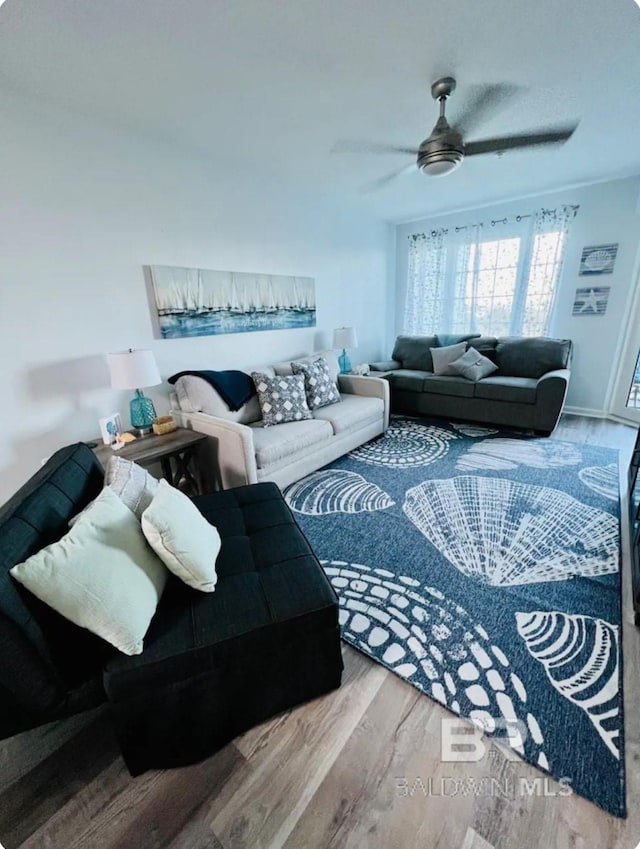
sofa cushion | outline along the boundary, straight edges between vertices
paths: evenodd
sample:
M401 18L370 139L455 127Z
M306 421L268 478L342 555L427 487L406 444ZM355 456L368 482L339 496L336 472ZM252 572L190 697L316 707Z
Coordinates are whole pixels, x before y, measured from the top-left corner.
M215 593L195 593L172 576L147 637L144 654L135 658L114 657L105 669L105 685L112 701L144 696L153 687L169 686L175 692L185 682L210 670L241 667L244 657L268 654L279 641L298 639L322 623L336 627L337 609L334 592L275 484L260 483L194 498L194 502L206 519L218 527L222 543L217 562L218 585Z
M311 412L307 405L304 379L303 375L276 376L272 378L262 373L252 373L258 395L263 424L267 427L289 422L296 422L311 418Z
M292 358L288 361L280 362L273 364L274 374L286 376L293 374L291 365L292 361L299 363L311 363L322 357L327 363L329 371L333 380L337 383L338 376L340 369L337 357L335 351L328 349L303 357L298 357Z
M409 336L399 335L396 340L392 354L392 359L396 360L402 363L402 368L412 370L433 371L433 363L431 355L430 348L437 346L437 336Z
M451 364L450 368L455 372L466 379L472 381L476 381L493 373L497 370L497 365L487 357L483 355L471 346L468 351Z
M69 520L103 489L104 472L93 452L85 444L74 444L58 450L0 510L0 688L21 704L27 714L42 715L61 707L66 698L66 689L86 680L100 670L103 660L115 650L96 636L64 619L25 590L9 574L9 570L17 563L25 560L44 546L56 541L67 532Z
M424 380L423 387L423 391L427 393L470 398L474 397L474 384L463 377L458 376L440 375L430 375Z
M507 402L534 404L536 400L537 380L530 378L506 376L491 376L474 383L467 383L475 392L474 397Z
M324 442L332 438L333 432L330 422L313 419L303 421L286 423L266 428L258 424L250 425L252 429L257 468L265 469L278 462L295 454L301 450Z
M311 362L292 362L291 367L294 374L303 374L307 403L310 410L314 410L327 405L338 403L340 398L334 375L330 372L328 363L322 356Z
M217 579L215 563L220 547L220 539L217 529L205 519L187 496L164 480L160 480L157 492L148 508L142 513L141 524L143 533L149 544L168 569L190 587L203 592L214 592Z
M454 375L457 373L451 368L451 364L465 353L467 346L467 342L461 342L453 345L441 348L432 348L431 352L433 363L433 373L439 375Z
M326 421L330 423L335 434L342 434L358 429L381 419L384 414L384 401L380 398L341 394L339 403L313 410L314 419Z
M211 384L200 377L193 375L186 375L179 378L175 384L176 395L180 409L186 412L200 412L243 424L247 424L260 420L260 409L257 395L255 395L237 411L231 411L225 402ZM266 366L254 369L272 377L276 374L271 367Z
M540 337L525 338L505 337L498 340L495 360L502 374L536 379L553 370L567 368L569 363L572 345L571 340L555 339Z
M163 564L146 542L138 520L132 512L109 487L105 487L90 507L63 538L39 551L10 570L12 576L31 592L66 618L99 636L127 655L142 653L143 641L165 585L168 573Z
M427 371L401 368L393 371L391 375L392 384L394 388L404 391L418 392L422 391L425 379L431 377L433 372Z

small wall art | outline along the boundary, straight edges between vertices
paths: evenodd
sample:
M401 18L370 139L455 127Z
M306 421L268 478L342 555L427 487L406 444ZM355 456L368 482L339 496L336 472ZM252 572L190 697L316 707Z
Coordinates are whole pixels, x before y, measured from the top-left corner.
M315 282L312 278L151 265L150 269L160 334L165 339L221 334L312 327L316 324Z
M607 245L589 246L584 248L582 253L580 265L579 275L583 276L607 274L612 274L618 249L618 244L609 244Z
M577 288L573 308L573 316L597 315L601 316L606 313L610 291L610 287L592 287L588 288Z
M110 445L116 442L117 438L122 432L121 418L119 413L114 413L110 415L99 419L100 430L103 442L106 445Z

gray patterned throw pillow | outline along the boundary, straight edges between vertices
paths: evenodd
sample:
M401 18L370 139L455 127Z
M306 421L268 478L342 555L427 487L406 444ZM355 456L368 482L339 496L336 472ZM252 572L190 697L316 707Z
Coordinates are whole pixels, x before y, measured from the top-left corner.
M340 396L336 385L330 374L328 362L321 357L311 363L299 362L291 362L291 368L294 374L303 376L308 407L312 410L332 404L340 402Z
M264 426L266 427L283 423L303 420L313 418L307 404L305 392L304 379L302 375L282 376L271 377L258 372L253 372L251 376L255 383Z

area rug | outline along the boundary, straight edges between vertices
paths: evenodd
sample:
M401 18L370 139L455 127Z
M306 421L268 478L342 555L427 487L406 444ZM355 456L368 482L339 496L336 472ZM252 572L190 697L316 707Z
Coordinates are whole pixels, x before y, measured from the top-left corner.
M504 737L507 721L510 745L525 759L614 815L625 817L618 451L467 425L396 416L386 434L287 488L284 494L338 594L343 639L457 714L468 718L487 733Z

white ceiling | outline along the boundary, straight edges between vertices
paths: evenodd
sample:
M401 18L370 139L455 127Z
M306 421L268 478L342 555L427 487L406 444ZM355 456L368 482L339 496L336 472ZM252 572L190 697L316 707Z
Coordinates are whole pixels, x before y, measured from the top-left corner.
M632 0L419 0L170 0L7 0L0 11L0 90L23 93L203 155L228 173L271 174L298 192L348 201L383 219L402 220L552 189L573 183L640 173L640 10ZM505 82L521 87L517 96L499 104L473 133L473 137L512 133L582 119L574 136L563 148L471 159L446 178L429 179L414 170L375 194L360 194L361 187L410 160L397 155L331 154L332 145L342 138L415 145L429 133L438 111L428 92L432 80L451 73L460 81L449 112L452 123L474 84Z

